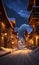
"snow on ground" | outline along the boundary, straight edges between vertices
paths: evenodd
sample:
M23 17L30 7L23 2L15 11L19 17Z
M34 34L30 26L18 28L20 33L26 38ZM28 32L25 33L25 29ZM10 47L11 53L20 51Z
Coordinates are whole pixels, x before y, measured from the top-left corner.
M0 57L0 65L26 65L26 62L27 62L27 54L31 53L31 50L27 49L26 50L18 50L18 51L15 51L13 53L7 55L6 56ZM26 60L25 60L26 59ZM25 62L26 61L26 62Z
M0 57L1 57L10 53L11 53L11 49L3 48L5 47L0 47Z
M35 49L34 51L27 49L23 50L25 49L19 50L17 50L13 52L12 53L2 57L0 57L0 65L39 65L39 48Z

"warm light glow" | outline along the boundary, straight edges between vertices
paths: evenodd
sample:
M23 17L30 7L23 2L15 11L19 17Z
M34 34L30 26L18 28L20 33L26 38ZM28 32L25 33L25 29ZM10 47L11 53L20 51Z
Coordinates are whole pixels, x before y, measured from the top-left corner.
M39 36L36 35L35 38L36 36L36 45L38 45L38 42Z
M21 43L21 41L17 41L20 43Z
M7 35L7 33L4 34Z
M29 42L33 45L34 43L35 42L31 39Z
M26 50L19 50L14 52L13 54L16 55L20 53L20 54L24 55L28 53L31 53L33 51L28 49Z
M35 25L33 25L33 28L35 28Z
M2 37L2 41L4 38L5 37Z
M10 37L13 38L13 36Z
M14 44L14 42L11 43Z
M26 40L27 42L29 38L29 34L26 38Z
M4 30L5 26L5 25L2 21L2 27Z

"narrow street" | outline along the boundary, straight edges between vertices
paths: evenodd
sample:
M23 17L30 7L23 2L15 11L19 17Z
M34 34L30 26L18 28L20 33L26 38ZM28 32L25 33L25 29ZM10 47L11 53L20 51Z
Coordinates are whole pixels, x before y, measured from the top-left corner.
M0 0L0 65L39 65L39 0Z
M25 50L23 49L24 50L19 50L15 51L10 54L6 55L2 57L0 57L0 65L39 65L39 63L37 63L39 60L36 59L34 55L33 57L32 50L26 49ZM36 61L37 61L37 62L36 63Z

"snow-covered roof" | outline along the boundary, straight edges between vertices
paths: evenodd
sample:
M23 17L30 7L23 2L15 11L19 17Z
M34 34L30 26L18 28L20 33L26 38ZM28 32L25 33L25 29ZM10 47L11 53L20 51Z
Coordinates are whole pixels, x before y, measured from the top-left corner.
M14 18L7 18L11 21L14 21L16 19Z

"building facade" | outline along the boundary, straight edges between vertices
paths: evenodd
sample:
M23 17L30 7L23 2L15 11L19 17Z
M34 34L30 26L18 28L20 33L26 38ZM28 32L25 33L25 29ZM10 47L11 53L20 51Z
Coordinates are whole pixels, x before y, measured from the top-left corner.
M6 15L6 11L4 7L3 0L0 0L0 47L6 47L11 48L12 46L12 38L14 38L15 32L14 33L14 28L16 24L15 22L12 23L8 18L7 13ZM17 41L18 41L18 40L17 39Z
M29 18L29 25L31 25L33 29L33 31L29 34L29 37L31 37L31 39L29 38L30 40L29 41L31 43L31 45L33 44L33 45L35 45L35 46L39 46L39 3L38 3L39 2L38 0L35 0L33 1L34 4L33 5L31 9L31 13ZM33 41L31 42L31 40ZM31 34L33 34L31 35ZM30 5L30 4L29 5ZM32 36L32 37L31 36Z

